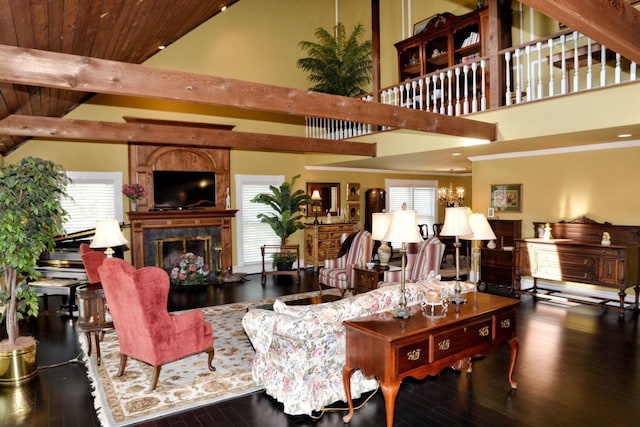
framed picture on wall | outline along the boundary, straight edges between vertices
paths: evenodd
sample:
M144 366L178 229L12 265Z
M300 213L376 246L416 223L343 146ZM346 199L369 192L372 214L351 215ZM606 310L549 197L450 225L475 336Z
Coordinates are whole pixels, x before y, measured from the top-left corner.
M347 188L347 201L359 201L360 199L360 184L358 183L348 183Z
M352 222L356 222L360 221L360 203L347 203L347 217L348 221Z
M491 185L491 192L490 196L491 202L491 208L495 209L495 211L510 212L522 212L522 184L501 184L499 185Z

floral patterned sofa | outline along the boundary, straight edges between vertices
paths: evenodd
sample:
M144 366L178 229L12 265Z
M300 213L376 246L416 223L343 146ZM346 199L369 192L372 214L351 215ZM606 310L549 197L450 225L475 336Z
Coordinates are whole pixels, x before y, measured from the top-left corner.
M349 297L333 302L307 306L288 306L280 300L275 301L273 310L252 309L243 317L242 324L256 352L253 363L253 377L257 384L265 387L266 393L282 403L286 414L311 414L336 401L345 401L342 377L342 369L345 362L345 329L341 321L392 310L398 306L400 293L398 284L389 283L375 290ZM378 385L376 379L366 379L356 370L351 379L352 395L355 399ZM408 305L415 305L425 300L427 288L419 283L414 284L406 283Z

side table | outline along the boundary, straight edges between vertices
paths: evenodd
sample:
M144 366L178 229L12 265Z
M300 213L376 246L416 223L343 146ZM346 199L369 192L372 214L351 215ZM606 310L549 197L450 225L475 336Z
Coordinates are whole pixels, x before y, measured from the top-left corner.
M358 266L354 267L355 274L354 289L354 293L361 293L370 291L376 289L379 282L384 280L384 272L389 270L389 266L375 265L373 269L369 269L365 267Z
M91 336L93 333L96 347L96 357L97 365L101 365L100 340L102 335L106 332L114 330L114 326L108 311L107 303L102 286L98 283L85 285L78 287L76 294L78 302L78 320L76 324L78 331L86 333L88 345L88 355L91 356L92 347Z

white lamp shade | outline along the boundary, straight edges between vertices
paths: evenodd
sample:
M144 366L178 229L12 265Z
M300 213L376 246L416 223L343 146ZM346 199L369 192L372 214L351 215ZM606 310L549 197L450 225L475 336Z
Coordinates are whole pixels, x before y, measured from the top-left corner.
M377 212L372 214L372 240L382 241L388 230L391 221L392 213Z
M121 231L117 219L110 219L106 220L98 220L96 224L96 231L95 236L90 245L91 248L107 248L125 245L129 243Z
M473 232L471 236L466 236L463 238L470 240L495 240L496 237L488 222L486 218L483 214L479 213L473 213L468 218L470 226Z
M473 232L470 226L466 207L450 207L445 209L445 221L442 229L439 235L446 236L462 236L471 235Z
M317 190L313 190L311 197L312 200L318 201L322 200L321 196L319 192L319 190L315 189Z
M416 211L412 210L398 210L391 213L391 222L387 232L381 240L387 242L418 243L424 240L418 231Z

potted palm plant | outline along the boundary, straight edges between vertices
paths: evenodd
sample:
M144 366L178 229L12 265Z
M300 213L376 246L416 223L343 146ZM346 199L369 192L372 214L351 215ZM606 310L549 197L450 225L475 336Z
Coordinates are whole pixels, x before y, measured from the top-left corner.
M298 230L304 228L303 220L304 216L303 210L303 206L317 203L301 189L293 190L296 181L301 175L292 176L291 182L284 181L279 187L270 186L271 193L261 193L255 196L251 201L255 203L261 203L270 206L274 212L272 213L261 213L257 215L261 222L268 224L280 239L282 245L286 245L289 237ZM284 252L274 254L273 259L273 267L281 269L291 268L295 259L295 255Z
M364 86L372 82L372 44L371 40L360 41L365 29L362 24L356 26L349 37L346 36L345 28L342 23L338 23L333 34L323 28L317 28L314 33L319 42L301 41L299 45L309 56L298 60L296 66L309 73L309 80L315 85L309 90L349 97L359 96L366 93Z
M40 254L53 249L55 236L63 233L62 227L66 214L61 205L61 197L66 195L66 185L70 181L60 166L39 158L28 157L15 164L0 168L0 269L2 273L0 280L0 321L5 321L7 338L0 342L0 384L13 384L25 381L33 377L37 372L35 353L35 338L20 336L18 321L26 316L38 316L38 299L32 287L28 284L27 279L36 277L35 267Z

